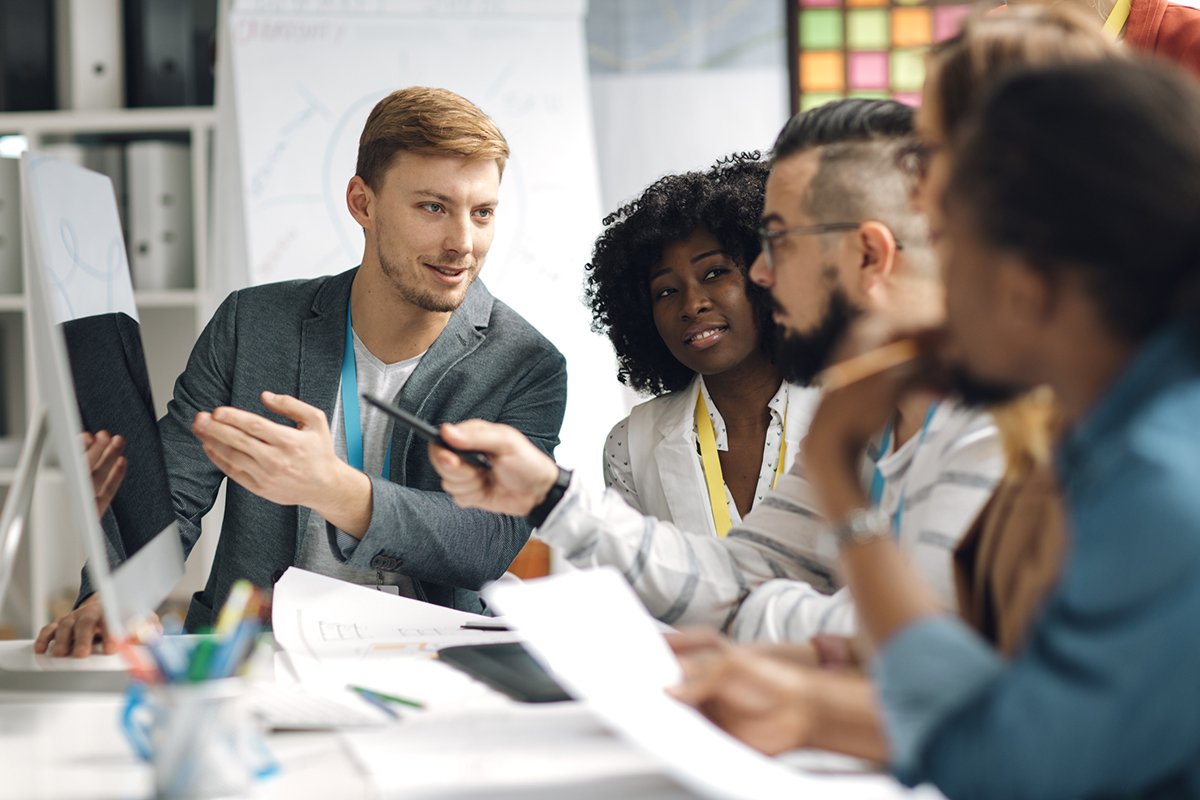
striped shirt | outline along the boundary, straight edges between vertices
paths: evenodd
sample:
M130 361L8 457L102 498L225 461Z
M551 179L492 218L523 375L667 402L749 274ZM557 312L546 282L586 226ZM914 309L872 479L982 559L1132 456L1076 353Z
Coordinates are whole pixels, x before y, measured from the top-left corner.
M723 539L686 532L630 508L615 491L587 492L575 482L536 534L578 567L611 565L621 570L653 616L670 625L716 625L743 639L763 638L797 641L821 632L850 634L856 626L852 602L836 572L837 552L828 522L818 512L814 492L798 459L770 493ZM1003 472L1004 462L996 430L989 415L943 402L929 420L925 432L877 459L878 444L863 457L863 486L869 488L876 466L884 482L879 506L894 519L900 507L898 541L947 609L955 608L951 555L954 547L987 500Z

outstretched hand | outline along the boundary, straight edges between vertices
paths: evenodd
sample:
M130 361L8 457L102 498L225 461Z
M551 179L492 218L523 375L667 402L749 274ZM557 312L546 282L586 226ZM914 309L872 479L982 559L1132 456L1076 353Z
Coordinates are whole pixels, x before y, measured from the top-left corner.
M434 467L441 477L443 488L459 506L518 516L525 516L545 498L558 477L558 469L553 460L539 449L523 434L511 426L479 420L470 420L456 424L443 424L440 429L441 436L449 444L459 449L483 452L492 463L492 470L482 470L466 462L453 452L434 444L429 444L429 456Z
M266 409L296 422L294 427L278 423L254 413L226 406L197 414L192 427L208 456L229 478L260 497L282 505L302 505L317 511L331 524L354 535L361 535L370 520L371 487L367 476L339 459L335 453L327 420L323 411L288 395L263 392L261 396Z
M698 710L719 727L754 748L771 756L809 745L815 722L808 700L809 683L806 668L779 657L732 645L691 641L682 650L674 643L683 672L681 685L668 690L674 697Z

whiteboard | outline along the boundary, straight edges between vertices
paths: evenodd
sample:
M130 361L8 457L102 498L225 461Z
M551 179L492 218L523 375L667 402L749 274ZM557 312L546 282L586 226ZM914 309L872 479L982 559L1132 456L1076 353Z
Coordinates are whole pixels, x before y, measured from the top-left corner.
M410 85L441 86L468 97L496 121L513 151L504 174L496 220L497 235L480 276L492 293L522 314L565 354L569 373L569 404L558 460L598 479L602 445L609 426L626 413L626 397L615 379L615 361L608 341L590 331L590 312L581 304L583 269L600 228L601 214L583 31L584 0L240 0L234 2L226 28L233 100L220 119L236 129L236 158L217 157L219 170L236 170L237 197L223 196L218 173L217 220L233 217L235 225L219 230L214 252L225 254L214 268L228 270L225 286L235 289L239 281L236 247L244 240L244 280L251 284L336 273L360 262L364 236L345 208L345 186L354 172L358 138L371 107L389 92Z

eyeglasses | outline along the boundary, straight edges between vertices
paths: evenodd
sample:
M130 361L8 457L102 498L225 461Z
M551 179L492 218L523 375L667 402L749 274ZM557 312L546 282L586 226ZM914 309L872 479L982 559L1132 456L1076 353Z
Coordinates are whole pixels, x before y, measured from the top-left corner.
M758 234L765 259L767 270L773 272L775 267L773 250L776 242L788 236L795 235L822 234L854 230L859 227L859 223L843 222L839 223L829 223L780 229L759 228Z

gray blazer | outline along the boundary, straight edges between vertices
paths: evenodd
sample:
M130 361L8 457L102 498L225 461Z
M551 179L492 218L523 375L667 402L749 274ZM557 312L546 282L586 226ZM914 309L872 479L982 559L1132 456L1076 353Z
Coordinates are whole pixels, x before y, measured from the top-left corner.
M189 552L201 533L200 520L211 509L224 476L208 458L189 428L196 413L227 404L291 423L266 411L258 397L262 390L290 394L332 415L338 390L353 269L339 275L247 288L228 296L200 336L159 425L185 552ZM549 341L477 281L402 389L400 404L434 423L478 417L510 424L525 433L541 450L552 455L566 408L565 359ZM399 425L392 436L391 482L372 475L373 507L369 528L347 563L359 568L401 573L413 579L419 598L444 606L477 612L484 609L476 590L502 574L527 540L530 530L524 519L459 508L442 491L423 442ZM205 590L194 594L185 625L189 631L211 623L235 580L245 577L258 586L270 587L296 560L309 509L270 503L229 481L221 536ZM327 526L334 555L341 558L332 527Z

